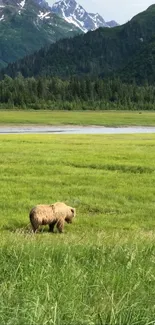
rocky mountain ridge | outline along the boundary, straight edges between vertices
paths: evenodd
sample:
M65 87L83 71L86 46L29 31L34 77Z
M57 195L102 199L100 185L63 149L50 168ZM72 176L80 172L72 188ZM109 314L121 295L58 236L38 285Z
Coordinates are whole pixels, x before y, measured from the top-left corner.
M79 28L84 32L86 33L90 30L94 30L100 27L105 27L109 28L113 27L118 26L118 23L113 20L109 22L106 22L101 15L92 13L88 13L83 7L74 0L65 0L61 1L62 0L55 2L53 6L52 7L52 11L57 14L65 20L73 24Z

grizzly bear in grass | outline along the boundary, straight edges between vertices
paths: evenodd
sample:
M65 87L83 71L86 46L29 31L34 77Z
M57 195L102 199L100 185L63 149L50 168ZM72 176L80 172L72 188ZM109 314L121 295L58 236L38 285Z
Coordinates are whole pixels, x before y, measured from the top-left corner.
M57 228L60 233L62 233L64 228L64 224L65 222L70 223L72 223L72 220L75 216L76 212L75 208L73 208L69 206L62 202L56 202L56 203L49 205L37 205L31 209L30 213L29 215L31 224L34 232L38 232L37 231L40 225L49 225L49 230L50 232L54 232L54 226L56 225Z

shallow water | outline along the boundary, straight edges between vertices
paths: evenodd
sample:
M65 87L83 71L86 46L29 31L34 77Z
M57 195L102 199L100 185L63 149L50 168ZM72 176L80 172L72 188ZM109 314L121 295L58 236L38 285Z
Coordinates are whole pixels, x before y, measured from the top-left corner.
M21 126L0 126L0 134L53 134L104 134L125 134L146 133L155 133L155 127L139 127L135 126L131 127L113 127L91 126L23 126L19 125Z

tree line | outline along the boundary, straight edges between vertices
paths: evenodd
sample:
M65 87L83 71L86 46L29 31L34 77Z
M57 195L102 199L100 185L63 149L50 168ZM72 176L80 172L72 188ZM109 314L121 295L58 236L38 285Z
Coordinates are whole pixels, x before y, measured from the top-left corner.
M71 78L68 80L63 80L56 77L40 77L35 79L34 77L28 78L24 78L20 73L14 80L6 74L3 80L0 81L0 108L13 108L15 107L25 109L29 108L36 109L63 109L70 110L91 109L93 110L98 109L102 110L111 109L126 109L155 110L155 86L146 84L143 86L138 86L134 83L129 85L124 83L119 79L105 80L98 78L94 80L90 78Z

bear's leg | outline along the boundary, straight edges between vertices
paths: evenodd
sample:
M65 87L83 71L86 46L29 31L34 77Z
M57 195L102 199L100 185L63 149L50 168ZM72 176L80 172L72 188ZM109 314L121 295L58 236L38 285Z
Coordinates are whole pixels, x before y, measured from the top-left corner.
M35 234L37 232L39 227L38 223L34 222L31 222L33 231Z
M64 225L64 221L65 223L64 219L60 219L58 220L56 225L59 232L59 233L63 233Z
M49 224L49 232L54 232L54 227L56 223L56 221L53 221L53 222Z
M33 225L32 226L33 232L36 233L37 233L38 229L39 228Z

